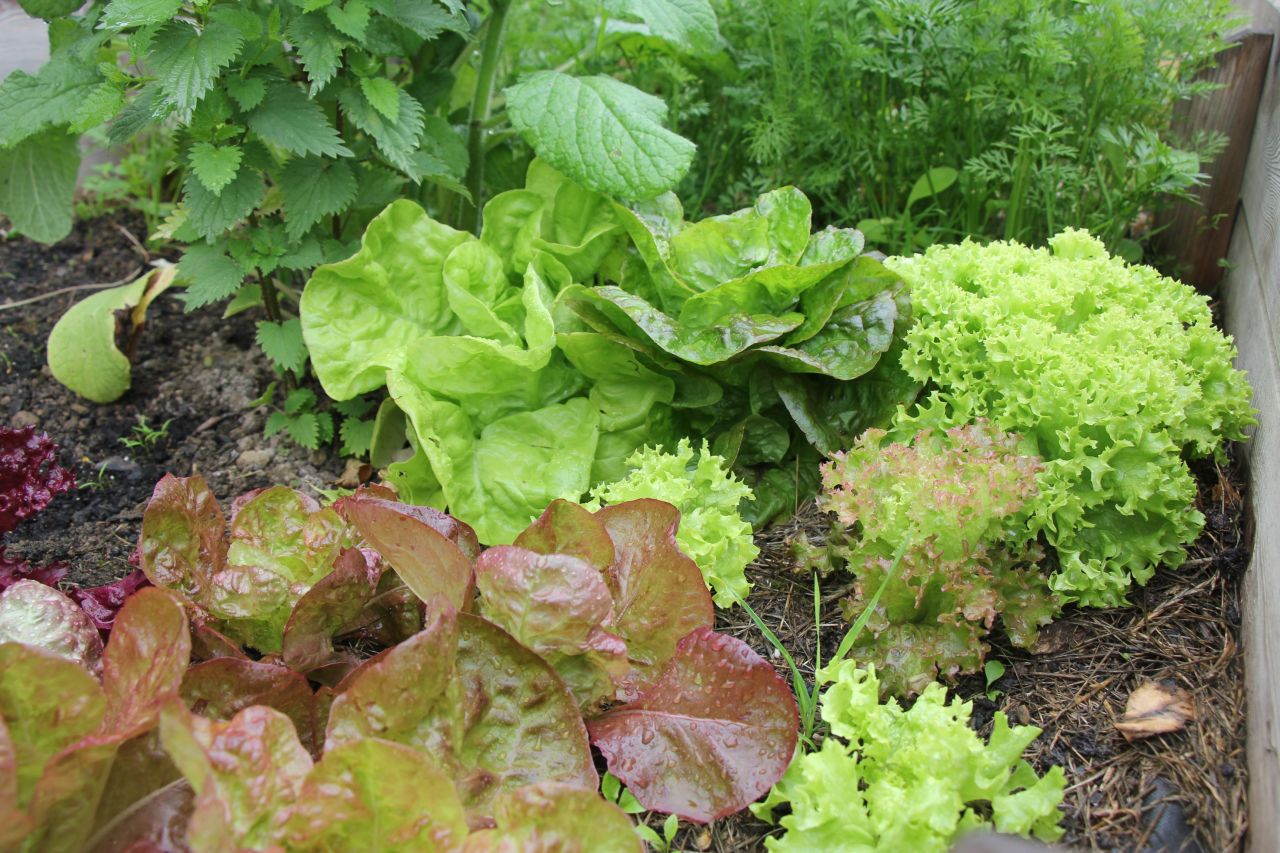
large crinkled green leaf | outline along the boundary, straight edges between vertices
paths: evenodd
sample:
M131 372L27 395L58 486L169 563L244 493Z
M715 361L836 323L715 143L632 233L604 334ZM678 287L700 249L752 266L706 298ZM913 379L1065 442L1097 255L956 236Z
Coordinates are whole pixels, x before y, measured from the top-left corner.
M576 309L576 303L584 303L597 309L627 335L650 341L669 354L697 365L710 365L722 362L756 345L774 340L799 326L805 318L800 314L791 311L778 315L751 315L740 313L720 317L715 326L685 326L645 300L618 287L610 285L590 289L576 286L563 298Z
M303 293L301 307L303 333L316 373L328 395L341 401L384 385L387 370L407 370L411 345L424 336L457 334L462 328L450 307L443 279L444 261L454 248L475 238L435 221L415 203L402 199L391 204L370 223L362 239L360 251L348 260L316 268Z
M370 738L346 743L328 751L307 776L284 831L291 850L359 850L392 853L448 853L458 850L467 834L466 816L451 779L429 755L418 749L388 740Z
M694 144L661 126L667 110L663 101L607 76L576 77L557 71L541 71L530 75L505 90L511 122L547 163L593 190L630 199L648 199L673 187L686 174L695 151Z
M51 126L74 124L81 105L94 89L102 83L102 74L94 64L77 61L72 55L60 55L47 62L34 76L21 70L14 70L0 82L0 148L9 148Z
M767 345L756 349L770 362L788 372L821 374L840 380L852 380L870 371L894 342L898 307L893 292L882 291L871 298L836 310L821 329L811 337L793 347Z
M591 789L597 782L577 705L548 664L491 623L477 617L457 613L441 601L429 606L431 621L422 632L361 668L331 707L326 743L329 750L372 736L416 747L430 756L451 776L472 821L491 816L494 797L501 791L543 781L556 781Z
M709 0L609 0L605 7L615 16L634 17L643 21L644 33L668 43L680 51L694 58L702 58L716 53L723 49L716 13Z
M615 248L623 231L610 197L576 183L537 157L530 164L526 179L526 190L535 193L546 201L531 243L532 248L546 252L561 261L569 271L573 282L590 278L597 272L606 255Z
M610 769L648 809L673 813L704 824L739 811L768 791L784 774L796 748L798 715L794 696L772 667L741 640L703 628L685 636L659 677L635 702L611 710L587 724L593 743L605 757Z
M463 853L509 853L516 850L535 851L563 851L580 850L595 853L640 853L644 848L627 815L615 805L604 800L595 792L553 783L540 783L500 794L493 805L496 827L471 833L463 848Z

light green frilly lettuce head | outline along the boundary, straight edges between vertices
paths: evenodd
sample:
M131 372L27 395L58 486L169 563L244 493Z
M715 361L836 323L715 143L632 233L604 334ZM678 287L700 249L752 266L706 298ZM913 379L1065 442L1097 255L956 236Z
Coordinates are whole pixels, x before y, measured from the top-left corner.
M1063 797L1066 775L1056 766L1042 777L1020 756L1042 730L1033 726L1009 726L1004 713L997 712L992 732L986 744L970 726L971 702L947 701L945 688L934 682L906 712L894 699L881 704L874 666L863 669L847 659L819 673L829 683L821 701L821 713L832 732L818 751L798 757L764 802L751 807L755 815L771 821L773 810L786 802L791 812L779 820L786 834L765 840L772 851L844 850L849 851L912 851L944 853L963 834L983 827L1051 842L1061 836L1059 805Z
M1066 230L1052 240L1050 249L1032 249L1013 243L937 245L918 257L889 259L886 265L909 282L917 321L908 334L901 364L912 377L936 387L915 409L898 412L894 435L908 436L923 427L949 428L985 417L1001 429L1020 434L1045 465L1037 477L1039 495L1032 499L1031 525L1057 549L1060 565L1050 584L1067 601L1100 607L1121 604L1132 582L1145 583L1161 562L1175 567L1184 560L1183 545L1196 538L1204 519L1193 507L1196 486L1183 457L1216 455L1224 440L1239 440L1254 421L1246 376L1231 366L1236 353L1232 342L1214 327L1206 297L1148 267L1127 265L1082 230Z
M473 526L483 543L508 543L553 499L578 500L594 482L623 476L623 460L642 444L670 441L671 381L641 366L629 349L589 330L558 333L553 317L556 296L576 280L591 277L624 237L608 199L579 187L537 161L530 167L527 188L500 194L485 206L485 226L479 238L440 223L411 201L396 201L371 222L354 257L316 269L300 300L303 332L318 379L329 396L340 401L384 387L406 417L411 457L390 467L389 475L403 499L445 509Z
M718 607L728 607L747 597L751 587L744 570L760 553L752 538L752 528L738 513L740 503L753 497L750 488L732 475L724 459L711 453L705 440L696 456L689 439L682 439L672 454L659 448L645 447L635 452L626 462L631 469L624 479L598 486L593 491L592 509L642 498L653 498L673 504L681 514L676 540L680 547L698 565Z

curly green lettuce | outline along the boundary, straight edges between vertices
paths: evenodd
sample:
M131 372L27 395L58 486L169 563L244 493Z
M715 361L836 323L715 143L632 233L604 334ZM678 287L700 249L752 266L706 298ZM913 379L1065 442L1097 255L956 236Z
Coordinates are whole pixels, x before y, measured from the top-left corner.
M972 703L947 700L945 688L935 682L906 711L894 700L881 704L876 671L845 660L819 673L829 683L821 701L821 714L832 730L819 751L798 757L764 802L751 807L756 816L772 822L774 809L787 803L791 812L777 821L787 832L765 840L770 851L846 850L851 851L946 851L960 835L984 827L1052 842L1062 835L1059 810L1066 778L1059 766L1040 776L1020 755L1041 732L1036 726L1010 726L1004 714L997 711L991 735L986 744L969 725Z
M808 563L820 569L840 563L858 577L851 595L841 602L842 612L851 623L873 608L849 653L852 660L878 665L885 693L914 696L937 678L980 670L988 648L983 639L999 617L1012 643L1023 648L1034 647L1039 627L1049 623L1058 610L1058 600L1035 565L1042 552L1030 539L1024 510L1035 493L1039 459L1019 452L1020 439L982 422L945 431L922 430L908 443L888 442L884 430L869 429L847 452L838 453L822 467L823 487L817 503L838 520L825 549L812 549Z
M1232 367L1236 348L1213 324L1206 297L1148 267L1126 265L1085 232L1068 229L1050 241L1051 249L1031 249L1015 243L937 245L921 256L889 259L885 264L909 282L917 322L907 335L901 364L914 379L932 383L933 389L914 409L898 411L894 434L908 436L922 427L946 428L988 417L999 428L1020 433L1044 463L1028 522L1057 550L1060 566L1049 582L1066 600L1090 606L1120 605L1132 583L1144 584L1161 562L1176 568L1184 559L1183 545L1197 537L1204 519L1192 506L1197 489L1183 457L1220 454L1222 441L1244 439L1244 428L1255 422L1245 375Z
M649 446L636 451L626 462L631 469L624 479L598 486L593 491L593 506L610 505L642 498L653 498L673 504L682 513L676 539L682 551L691 557L701 570L717 607L728 607L747 596L751 587L744 570L760 553L752 538L752 528L738 512L739 503L753 498L751 489L731 474L725 459L711 453L706 441L696 455L688 439L682 439L673 454Z

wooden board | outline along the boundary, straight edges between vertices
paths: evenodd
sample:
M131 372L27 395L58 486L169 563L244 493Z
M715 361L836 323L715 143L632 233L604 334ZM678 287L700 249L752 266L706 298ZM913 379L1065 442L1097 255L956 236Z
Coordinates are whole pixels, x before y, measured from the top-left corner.
M1204 169L1208 181L1196 194L1200 203L1178 202L1160 218L1168 221L1168 227L1157 238L1157 245L1176 257L1181 279L1205 292L1215 291L1225 271L1220 263L1228 254L1260 100L1273 42L1272 32L1250 31L1235 37L1232 46L1218 55L1216 66L1203 72L1198 78L1222 85L1217 91L1183 104L1175 117L1174 137L1207 131L1224 135L1228 141L1225 149Z

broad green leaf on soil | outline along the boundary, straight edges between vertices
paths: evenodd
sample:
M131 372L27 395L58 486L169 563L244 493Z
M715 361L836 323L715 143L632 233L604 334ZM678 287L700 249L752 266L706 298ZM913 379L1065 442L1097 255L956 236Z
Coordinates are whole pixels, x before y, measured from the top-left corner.
M605 7L614 15L635 17L643 21L651 35L669 43L681 51L696 57L708 56L719 51L722 47L717 18L709 0L609 0Z
M532 192L543 199L542 214L530 222L534 227L529 248L546 252L561 261L569 271L572 281L586 280L596 273L605 257L617 244L623 232L611 198L589 189L571 180L542 160L534 158L527 171L525 192Z
M216 195L233 180L239 169L243 153L239 145L229 144L220 146L203 140L192 146L189 153L190 164L197 177L208 190Z
M279 83L268 87L265 100L245 118L250 128L266 141L294 154L336 157L349 157L352 153L344 144L319 103L310 99L300 87L289 83Z
M454 609L463 610L469 608L474 586L472 562L447 535L417 516L416 508L359 493L344 500L340 509L361 534L395 570L397 574L422 601L428 602L441 595Z
M430 623L422 632L366 665L354 675L331 707L326 743L329 750L373 736L423 749L451 776L471 820L482 820L492 815L493 799L499 792L542 781L556 781L593 790L598 785L578 707L550 666L490 622L465 614L456 614L445 603L429 604Z
M620 694L627 700L655 677L675 652L679 641L693 630L712 627L714 619L713 603L696 564L678 548L675 538L680 513L670 504L649 498L607 506L596 513L614 544L616 559L604 575L614 600L615 618L612 630L625 641L632 670Z
M796 748L798 714L793 694L770 665L740 640L702 628L682 639L675 654L652 685L635 702L611 710L587 724L594 745L603 753L611 772L622 781L646 809L672 813L702 824L739 811L767 792L784 773Z
M0 716L6 725L13 750L16 773L17 801L20 807L26 807L47 764L56 754L99 729L106 714L105 697L95 678L77 664L47 651L12 643L0 644Z
M183 4L182 0L112 0L103 12L99 27L116 30L166 22L174 16Z
M282 818L295 801L313 764L287 716L267 707L255 706L244 709L228 722L216 722L191 714L178 702L166 707L160 719L160 734L166 750L196 792L196 806L187 827L186 840L193 850L264 849L280 840Z
M269 707L285 715L292 721L301 742L314 756L319 754L323 726L317 722L314 693L305 677L285 667L263 661L254 661L225 657L196 664L187 670L181 684L180 696L192 712L212 720L229 720L244 709L255 705Z
M542 159L571 178L593 190L632 199L648 199L673 187L687 172L695 150L694 144L661 126L668 110L660 99L607 76L577 78L557 71L541 71L530 75L505 90L511 122ZM574 116L572 121L562 120L566 116Z
M543 783L501 793L494 803L495 828L474 832L466 840L462 853L504 853L515 850L588 850L594 853L641 853L645 848L633 829L632 822L621 809L601 798L596 792L552 783Z
M94 675L100 670L103 647L101 636L82 608L58 589L30 579L24 579L15 583L0 595L0 643L19 643L38 648L79 664Z
M129 388L131 371L130 359L116 347L119 340L129 341L139 333L145 321L146 311L151 301L174 282L178 268L170 266L155 269L135 282L95 293L76 304L56 323L48 338L47 355L50 369L56 379L76 393L95 402L106 403L116 400Z
M298 239L325 216L337 214L347 209L356 196L357 186L354 174L347 164L339 160L310 156L293 158L279 173L280 190L283 200L286 233L293 239Z
M162 91L172 105L181 113L189 115L196 105L215 84L223 69L238 56L245 37L233 25L218 21L211 22L200 33L186 21L174 21L163 26L154 37L148 59Z
M443 283L444 260L456 246L475 238L433 220L418 205L404 199L390 205L366 228L359 253L344 261L318 268L306 286L300 303L303 331L316 373L328 395L340 401L383 386L388 370L406 370L410 344L424 336L453 334L458 331Z
M0 210L19 232L41 243L55 243L69 234L72 226L72 201L80 158L77 138L58 128L24 138L12 148L0 148Z
M308 775L286 828L286 834L294 850L375 850L387 853L451 853L458 850L468 831L465 814L452 780L428 754L412 747L385 740L370 738L346 743L328 751Z
M219 246L196 243L187 247L178 266L178 275L189 283L183 297L188 311L228 298L239 290L246 276L242 267Z

